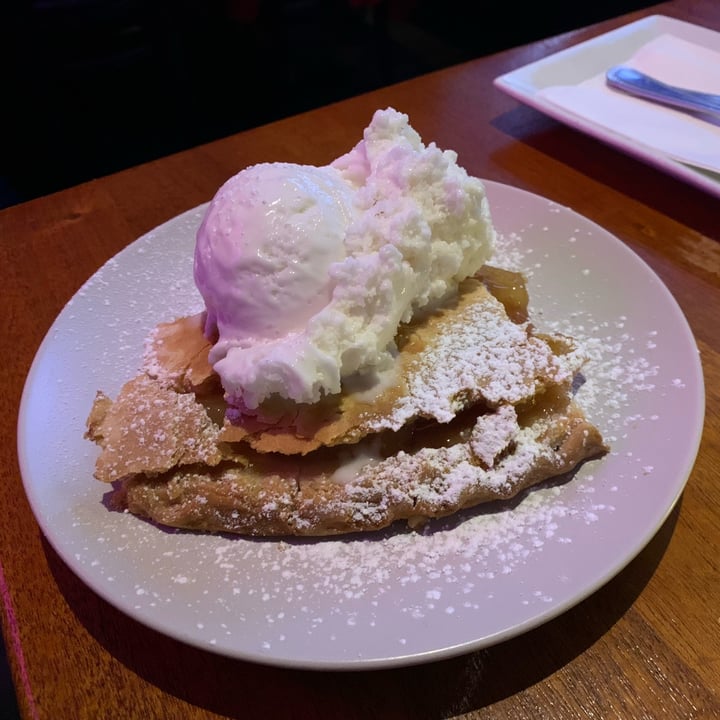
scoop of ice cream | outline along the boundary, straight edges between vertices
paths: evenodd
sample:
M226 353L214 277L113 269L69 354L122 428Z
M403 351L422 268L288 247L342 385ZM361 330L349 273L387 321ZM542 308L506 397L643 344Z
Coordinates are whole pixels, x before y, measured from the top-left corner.
M215 196L198 231L195 258L195 281L207 305L207 331L219 335L209 357L220 377L229 403L247 411L274 394L299 402L315 402L325 393L339 393L344 377L381 368L389 360L399 323L409 321L416 310L455 291L459 282L477 271L493 252L494 232L483 184L458 165L456 152L424 145L405 115L391 108L376 112L361 141L348 153L325 167L267 163L247 168L223 185Z
M344 237L351 218L352 192L338 170L285 163L266 163L247 168L229 180L217 193L203 220L197 236L194 272L195 282L205 302L210 325L218 328L220 341L212 353L215 358L222 357L230 347L250 348L304 329L309 319L331 301L328 273L330 264L345 258Z

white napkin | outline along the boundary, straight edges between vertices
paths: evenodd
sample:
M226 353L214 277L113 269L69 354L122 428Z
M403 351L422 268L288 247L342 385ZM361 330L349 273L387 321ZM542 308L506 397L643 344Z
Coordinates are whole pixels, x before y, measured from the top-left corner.
M608 87L603 73L574 86L552 86L540 91L538 95L572 113L593 122L680 162L720 173L720 117L708 122L710 116L704 115L705 121L688 113L650 102ZM720 53L705 48L672 35L668 34L659 36L642 47L623 64L644 72L666 83L702 91L720 94Z

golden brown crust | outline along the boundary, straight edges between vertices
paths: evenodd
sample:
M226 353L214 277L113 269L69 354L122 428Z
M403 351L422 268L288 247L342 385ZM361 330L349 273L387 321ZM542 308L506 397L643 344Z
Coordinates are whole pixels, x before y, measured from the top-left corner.
M95 477L105 482L110 482L141 473L155 475L184 464L203 463L209 466L216 465L223 457L217 440L218 428L205 407L190 393L178 393L143 374L124 384L115 402L111 402L104 394L98 393L88 418L86 436L103 448L96 462Z
M571 403L567 407L514 432L506 445L497 447L491 466L475 453L470 440L446 447L424 448L411 455L401 451L382 460L369 462L347 481L330 466L307 467L307 458L296 460L285 457L285 465L273 468L271 463L254 467L252 458L247 456L245 464L224 463L212 469L191 467L154 479L142 475L128 480L120 491L129 510L165 525L195 530L269 536L295 535L321 536L381 529L399 520L408 520L414 527L430 518L445 516L486 502L513 497L525 489L573 470L581 462L607 451L598 430L587 421L580 410Z
M221 391L220 382L209 361L208 355L213 343L207 339L204 333L206 314L202 312L191 316L182 317L170 322L160 323L148 339L145 357L146 368L149 374L156 376L160 374L180 392L193 392L200 395Z

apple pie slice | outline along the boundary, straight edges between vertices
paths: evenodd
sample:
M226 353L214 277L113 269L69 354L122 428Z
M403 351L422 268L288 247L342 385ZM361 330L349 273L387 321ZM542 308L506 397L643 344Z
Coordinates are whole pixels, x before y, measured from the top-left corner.
M395 364L377 376L356 378L342 392L309 406L272 398L251 415L226 406L218 380L206 358L212 343L203 336L202 315L160 325L150 338L143 371L127 383L114 401L99 392L87 422L87 436L101 447L94 474L98 479L116 484L116 500L131 512L177 528L256 535L322 535L378 529L400 519L413 524L485 502L513 496L529 486L563 474L607 450L601 435L572 400L572 384L583 363L583 355L570 337L537 333L527 320L522 300L508 301L497 289L497 272L463 281L456 295L404 326L396 339Z

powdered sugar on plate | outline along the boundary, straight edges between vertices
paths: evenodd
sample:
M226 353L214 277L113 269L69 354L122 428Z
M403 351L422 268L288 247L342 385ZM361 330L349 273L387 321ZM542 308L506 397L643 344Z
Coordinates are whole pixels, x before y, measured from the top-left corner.
M702 425L702 380L696 347L679 308L657 277L613 236L574 213L537 196L494 183L486 183L499 235L497 263L527 274L532 320L541 330L569 333L589 355L576 396L612 447L607 457L584 465L574 477L527 492L513 502L494 504L431 523L419 533L396 526L385 532L314 540L260 540L169 531L130 515L110 511L103 503L104 487L91 478L96 449L82 437L84 422L97 388L111 394L140 367L145 336L158 323L202 308L192 281L192 247L203 207L184 213L131 245L105 266L80 290L52 327L29 376L21 412L19 451L26 491L42 529L67 564L101 596L145 624L194 645L235 657L287 666L334 669L401 665L459 654L511 637L553 617L582 599L621 569L649 540L672 508L691 469Z

